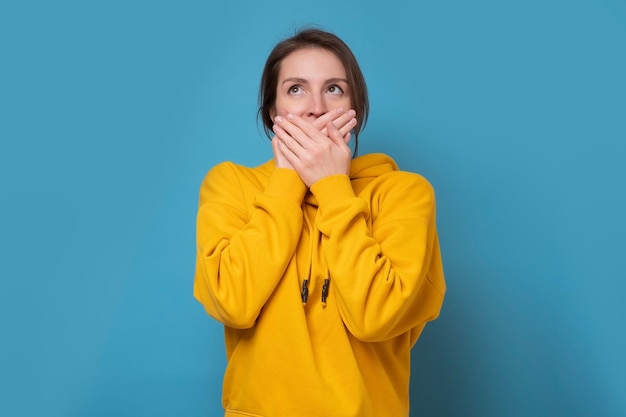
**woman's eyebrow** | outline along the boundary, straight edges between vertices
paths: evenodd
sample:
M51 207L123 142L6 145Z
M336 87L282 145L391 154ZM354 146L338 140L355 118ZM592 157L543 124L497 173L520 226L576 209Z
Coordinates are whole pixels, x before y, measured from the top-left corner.
M341 78L331 78L326 81L326 83L332 83L343 82L347 84L348 83L347 79Z
M289 82L294 82L302 84L307 84L308 80L301 78L294 77L290 77L282 81L281 85L282 84ZM348 83L347 79L341 78L332 78L325 81L326 84L332 83L343 82L347 84Z
M304 84L308 82L307 80L300 78L291 77L284 80L283 80L282 84L289 82L293 82L300 83Z

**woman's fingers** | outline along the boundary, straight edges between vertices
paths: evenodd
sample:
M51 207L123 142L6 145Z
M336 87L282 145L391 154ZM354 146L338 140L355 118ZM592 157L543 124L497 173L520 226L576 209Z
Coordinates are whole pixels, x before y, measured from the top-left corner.
M298 116L289 114L285 117L280 116L275 118L274 132L279 135L286 145L294 152L298 153L298 146L304 149L308 149L312 147L317 143L324 141L327 137L320 132L314 125Z
M275 164L276 168L282 168L295 169L289 160L287 153L291 155L291 151L289 151L278 136L274 136L271 141Z
M333 111L324 114L314 121L313 124L317 126L324 135L328 136L327 125L330 121L344 136L352 130L356 125L356 112L353 110L349 110L345 112L342 110L341 112Z
M342 137L349 141L350 133L357 123L354 110L350 110L346 112L338 112L334 110L323 115L312 122L310 122L300 117L290 114L284 116L279 116L275 118L276 126L280 127L298 143L304 148L311 147L306 144L312 141L318 143L323 143L325 139L329 137L329 133L327 127L330 122L335 128L336 126ZM289 141L285 140L285 144L289 145ZM324 121L326 121L324 125L319 124Z
M328 121L323 130L327 133L322 133L317 126L322 117L311 123L304 118L291 114L275 117L273 129L275 135L273 143L274 153L277 166L291 168L297 171L303 181L309 185L315 180L334 173L343 173L348 166L351 153L347 145L350 139L352 127L357 123L352 110L333 118L325 117ZM338 129L338 122L342 124Z
M333 122L337 127L341 127L347 120L345 117L347 111L342 108L337 108L339 109L332 110L323 114L313 121L314 126L316 126L320 131L326 129L327 122ZM341 121L342 117L344 118L343 122Z
M329 133L328 137L338 146L344 146L348 143L345 141L345 137L341 132L341 131L334 126L334 124L329 122L327 125L327 129Z
M276 117L274 127L276 145L282 156L294 169L306 185L310 186L319 179L336 174L345 174L349 171L351 152L345 141L345 137L332 121L328 122L326 126L329 136L324 135L314 124L298 116L289 114L285 117Z
M297 153L300 149L304 149L307 141L299 128L286 120L285 118L279 116L274 119L275 123L273 126L273 130L275 134L288 148Z
M357 122L356 118L352 117L342 126L337 128L339 132L340 132L343 137L347 134L349 135L352 130L356 126ZM334 123L333 126L337 127Z

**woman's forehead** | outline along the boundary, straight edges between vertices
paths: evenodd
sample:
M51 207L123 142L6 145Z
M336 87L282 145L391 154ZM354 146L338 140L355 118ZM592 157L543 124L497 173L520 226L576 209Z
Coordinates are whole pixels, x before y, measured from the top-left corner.
M326 80L331 78L346 79L346 71L340 59L331 51L321 48L301 48L286 56L280 64L279 79L295 78L313 81L316 80Z

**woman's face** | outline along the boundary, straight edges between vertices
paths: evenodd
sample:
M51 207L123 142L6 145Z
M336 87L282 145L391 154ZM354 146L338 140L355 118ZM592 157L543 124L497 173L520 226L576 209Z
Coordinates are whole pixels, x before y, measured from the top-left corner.
M351 108L350 92L344 66L333 52L320 48L303 48L293 52L283 59L280 66L275 106L271 113L271 118L289 113L302 117L307 120L312 121L327 112L342 107L345 111Z

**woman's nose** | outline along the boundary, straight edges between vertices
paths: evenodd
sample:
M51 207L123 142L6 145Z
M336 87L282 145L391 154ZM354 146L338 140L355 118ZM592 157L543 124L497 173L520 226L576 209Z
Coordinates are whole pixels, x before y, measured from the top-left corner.
M309 110L308 112L309 116L318 117L322 115L328 111L325 99L322 95L313 95L309 104Z

